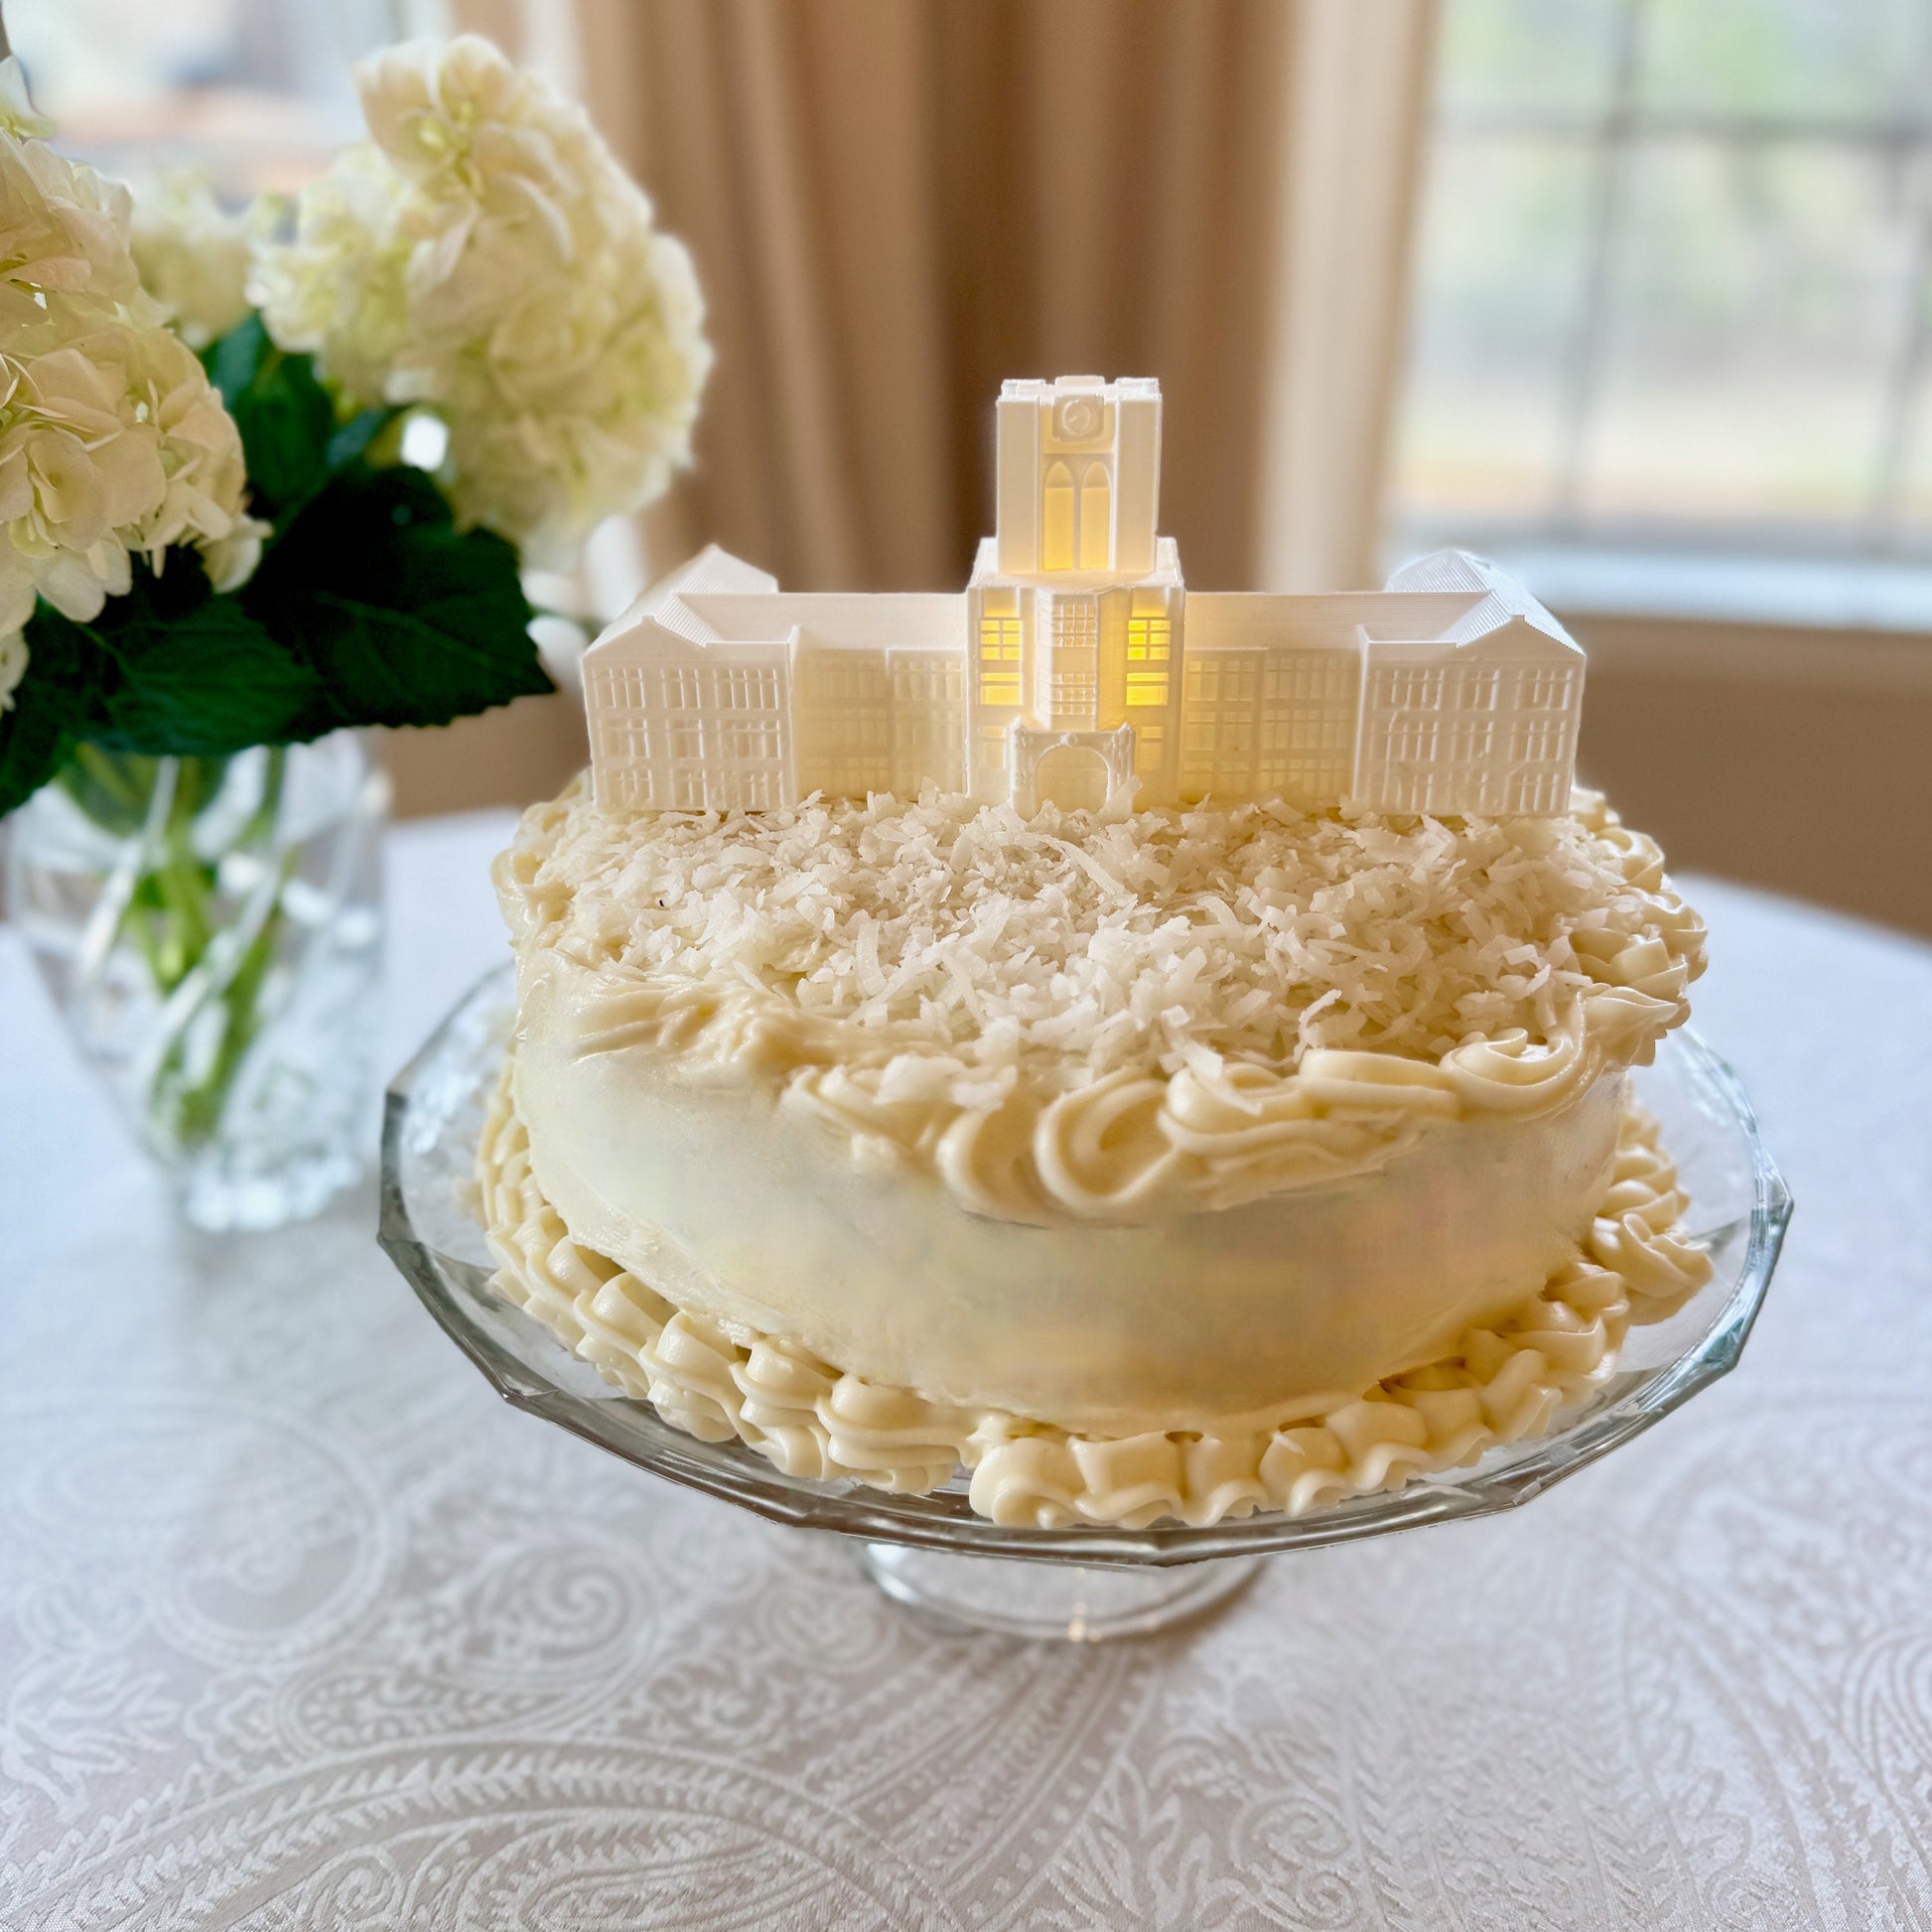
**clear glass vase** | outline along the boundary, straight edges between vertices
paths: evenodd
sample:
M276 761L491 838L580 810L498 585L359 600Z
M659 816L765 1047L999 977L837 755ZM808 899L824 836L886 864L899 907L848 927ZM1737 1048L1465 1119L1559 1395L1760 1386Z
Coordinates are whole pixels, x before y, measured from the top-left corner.
M344 731L310 745L252 750L231 758L151 759L82 747L66 768L12 817L6 872L9 909L81 1055L104 1078L128 1124L174 1181L184 1219L203 1229L268 1228L311 1216L358 1176L374 1153L382 923L379 833L387 811L387 784L357 734Z

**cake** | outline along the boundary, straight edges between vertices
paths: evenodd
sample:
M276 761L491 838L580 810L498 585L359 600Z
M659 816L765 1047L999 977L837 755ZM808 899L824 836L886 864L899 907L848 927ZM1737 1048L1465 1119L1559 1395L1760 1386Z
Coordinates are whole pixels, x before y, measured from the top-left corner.
M761 814L607 816L582 786L527 814L496 878L518 956L518 1022L482 1157L488 1224L505 1291L611 1378L700 1437L740 1436L791 1472L920 1491L970 1468L974 1507L1004 1522L1206 1520L1249 1508L1306 1509L1539 1430L1609 1374L1625 1322L1670 1311L1705 1276L1704 1258L1673 1231L1683 1196L1625 1078L1683 1014L1703 932L1662 881L1659 854L1591 797L1558 820L1388 823L1269 805L1133 814L1019 814L959 798L828 800Z
M1170 542L1152 537L1159 393L1078 379L1010 386L1001 403L1001 522L965 598L784 599L761 573L710 551L626 612L586 661L594 770L524 818L494 877L516 956L517 1018L479 1153L480 1196L500 1290L619 1387L704 1440L740 1439L792 1475L920 1493L967 1472L972 1508L1004 1524L1130 1524L1309 1509L1448 1468L1545 1429L1608 1380L1628 1324L1669 1314L1708 1278L1669 1157L1629 1091L1703 967L1703 925L1666 883L1658 848L1571 782L1582 657L1555 620L1493 566L1449 552L1354 598L1187 598Z

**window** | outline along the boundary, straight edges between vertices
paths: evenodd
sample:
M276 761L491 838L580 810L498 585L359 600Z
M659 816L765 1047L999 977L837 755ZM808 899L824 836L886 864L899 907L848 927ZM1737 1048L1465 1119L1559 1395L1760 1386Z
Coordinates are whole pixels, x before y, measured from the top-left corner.
M1409 376L1401 423L1390 534L1404 551L1449 540L1492 546L1506 559L1594 557L1592 583L1612 584L1601 559L1689 552L1750 558L1932 561L1932 8L1907 0L1446 0Z
M780 756L776 726L765 724L726 723L721 732L725 758L734 762L773 759Z
M980 650L979 700L982 705L1017 706L1021 703L1021 662L1022 646L1021 621L1018 617L984 616L980 623Z
M1075 562L1075 513L1074 490L1070 472L1064 463L1053 463L1046 472L1042 492L1041 568L1047 571L1070 570Z
M1111 496L1109 479L1105 465L1096 462L1088 465L1082 480L1080 502L1079 560L1082 570L1101 571L1108 568L1111 546Z
M349 63L391 40L414 33L450 31L442 7L423 0L201 0L185 6L130 4L128 0L63 0L61 5L10 7L6 24L39 108L57 122L61 149L123 177L188 164L207 170L223 199L238 201L263 188L292 189L325 168L335 146L365 134L349 76Z
M1098 601L1089 594L1056 595L1052 607L1051 627L1055 651L1069 649L1091 652L1096 648L1099 628Z
M1021 655L1021 623L1017 617L988 617L983 619L980 627L982 664L1019 663Z
M1169 704L1172 625L1167 616L1130 616L1127 626L1126 704L1131 708L1147 707L1164 708Z

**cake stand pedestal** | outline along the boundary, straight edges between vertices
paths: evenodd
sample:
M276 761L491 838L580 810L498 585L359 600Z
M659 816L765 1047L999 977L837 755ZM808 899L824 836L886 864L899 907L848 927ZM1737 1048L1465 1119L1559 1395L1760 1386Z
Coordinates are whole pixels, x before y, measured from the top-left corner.
M599 1445L642 1469L707 1492L773 1521L857 1538L864 1570L886 1594L916 1612L1007 1635L1086 1641L1166 1630L1219 1606L1253 1579L1264 1556L1511 1509L1640 1434L1735 1364L1772 1277L1791 1202L1733 1074L1694 1034L1674 1034L1636 1079L1638 1098L1662 1119L1665 1143L1691 1195L1690 1231L1710 1249L1713 1279L1667 1321L1631 1329L1615 1375L1549 1435L1493 1449L1472 1465L1291 1517L1268 1513L1197 1528L1167 1521L1141 1530L1082 1525L1045 1529L998 1525L972 1513L963 1476L924 1496L894 1496L850 1481L820 1482L784 1474L739 1441L706 1445L663 1422L648 1403L623 1396L491 1289L488 1250L467 1207L471 1166L514 1006L511 970L506 967L484 979L451 1014L389 1088L384 1129L380 1241L432 1316L507 1402Z
M1088 1642L1157 1632L1193 1619L1218 1607L1254 1581L1265 1560L1259 1556L1220 1558L1177 1570L1105 1568L1066 1561L1055 1563L962 1555L884 1542L868 1542L860 1550L861 1569L890 1598L909 1609L944 1622L1024 1637Z

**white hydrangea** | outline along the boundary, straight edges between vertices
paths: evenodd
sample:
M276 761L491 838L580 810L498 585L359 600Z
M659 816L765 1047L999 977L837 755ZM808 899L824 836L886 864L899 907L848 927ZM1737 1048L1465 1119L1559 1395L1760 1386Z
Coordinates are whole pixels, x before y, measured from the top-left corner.
M355 77L372 140L345 151L328 177L302 192L294 241L260 250L250 292L282 347L312 351L350 403L426 406L450 432L444 479L460 516L510 537L533 567L568 568L597 523L657 496L689 455L689 435L711 359L697 279L683 244L655 230L651 208L581 112L480 38L406 44L361 65Z
M54 131L54 124L33 107L27 86L24 71L15 58L0 62L0 130L21 139L48 139Z
M132 554L143 553L158 570L171 544L199 546L217 588L233 588L251 572L264 528L244 515L246 480L238 433L193 352L165 326L163 310L140 287L130 247L131 207L126 191L59 155L32 131L16 62L0 62L0 662L10 694L27 668L20 632L40 596L77 621L97 616L106 598L130 588Z
M261 527L241 513L247 482L236 428L191 350L165 327L130 323L112 314L76 314L56 298L37 330L9 330L0 359L0 519L11 541L0 546L0 631L18 628L31 615L37 593L73 620L92 620L107 597L128 591L131 553L145 553L158 569L170 545L200 546L217 590L244 582L258 556Z
M143 287L168 310L175 329L192 348L203 349L241 323L251 311L245 286L254 248L272 232L279 213L274 198L259 198L245 208L231 211L219 205L204 172L184 169L166 173L134 195L131 231L132 253Z
M16 136L10 126L0 128L0 327L32 324L46 308L45 297L55 293L108 307L119 305L149 321L159 314L142 294L128 243L132 205L125 189L63 157L37 137ZM18 66L13 56L0 63L0 72Z

